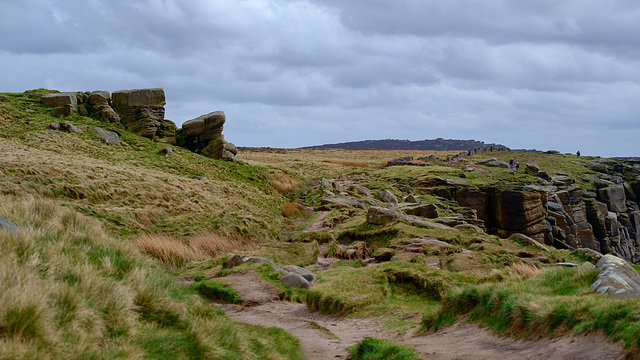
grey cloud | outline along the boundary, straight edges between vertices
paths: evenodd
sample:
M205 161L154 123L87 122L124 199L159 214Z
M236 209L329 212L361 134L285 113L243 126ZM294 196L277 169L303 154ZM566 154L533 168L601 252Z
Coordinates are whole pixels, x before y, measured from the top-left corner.
M469 138L516 147L530 147L575 152L581 144L592 144L582 153L639 155L635 140L640 134L640 37L640 5L630 0L599 1L439 0L370 0L365 4L351 0L304 0L212 1L145 0L127 1L88 0L73 3L39 0L11 0L0 2L0 79L5 87L1 91L23 91L30 88L47 87L65 91L102 89L110 91L142 87L164 87L167 95L167 117L179 123L211 111L224 110L229 120L224 129L228 139L241 145L289 147L387 137L417 140L427 138Z

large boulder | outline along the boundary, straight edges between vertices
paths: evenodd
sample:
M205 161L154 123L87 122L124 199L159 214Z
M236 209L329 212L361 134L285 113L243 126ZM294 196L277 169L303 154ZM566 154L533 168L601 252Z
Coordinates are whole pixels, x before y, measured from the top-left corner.
M280 282L288 286L293 288L308 289L313 285L301 275L295 273L289 272L285 272L283 276L280 278Z
M437 218L439 214L436 205L432 204L424 203L403 203L398 205L398 209L409 215L414 215L427 218Z
M77 97L76 93L65 92L67 93L54 93L46 94L42 95L41 99L41 103L45 106L56 107L62 107L66 105L71 105L74 109L77 105Z
M123 124L129 129L139 135L153 140L164 118L165 111L164 106L166 102L165 99L164 90L160 88L154 89L145 89L123 90L113 92L112 97L113 107L119 115Z
M394 210L386 208L374 206L370 206L368 210L367 215L367 223L377 225L385 225L391 223L399 218L399 214Z
M94 130L96 133L100 138L102 142L108 145L121 146L119 139L119 135L115 131L100 129L102 128L95 127Z
M226 142L222 134L224 124L226 120L224 112L220 111L215 111L184 122L182 128L176 132L176 144L195 152L200 152L204 155L211 158L218 159L222 159L225 151L232 151L224 149Z
M596 291L596 293L608 295L611 299L634 298L640 298L640 275L624 260L618 257L611 255L604 255L595 266L601 271L591 288Z
M383 190L383 191L377 194L376 198L381 201L385 203L398 204L398 202L397 198L391 191L387 190Z
M283 268L287 271L300 275L310 282L314 280L314 275L308 270L304 268L294 265L287 265Z

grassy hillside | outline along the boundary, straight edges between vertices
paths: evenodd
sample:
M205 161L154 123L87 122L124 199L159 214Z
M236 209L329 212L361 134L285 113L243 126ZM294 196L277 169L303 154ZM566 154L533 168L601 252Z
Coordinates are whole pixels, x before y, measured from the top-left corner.
M124 146L114 147L101 144L92 128L111 125L78 114L56 120L36 99L44 90L8 95L0 105L0 215L16 223L21 230L17 233L0 232L0 358L156 358L303 359L296 339L282 331L234 323L205 299L242 303L219 277L251 269L281 292L281 298L306 303L309 309L338 316L375 317L388 328L401 333L417 328L429 332L462 320L484 324L498 333L520 337L601 331L613 341L622 341L631 358L640 350L640 300L612 300L589 289L598 272L553 266L557 262L569 261L581 264L594 259L564 250L546 250L514 240L458 229L424 226L398 221L382 226L368 224L365 209L338 205L321 205L321 178L337 179L335 193L347 193L351 183L367 186L374 195L384 189L436 205L441 216L449 216L460 210L450 201L433 195L419 184L426 175L478 185L499 182L530 184L536 179L530 175L476 165L475 160L486 157L533 163L551 174L563 173L574 177L580 187L593 188L587 166L596 159L582 158L578 164L574 155L497 152L477 155L457 162L431 162L420 167L407 166L383 167L388 160L408 156L450 157L458 152L279 149L241 149L238 163L210 160L185 150L167 156L159 152L164 146L119 129ZM371 256L386 249L395 252L390 261L372 265L360 258L334 258L326 270L314 270L316 280L311 290L293 290L277 282L280 275L262 263L220 271L232 253L264 256L279 265L295 264L303 266L315 263L318 255L338 254L340 247L364 242ZM51 131L49 124L66 120L87 130L71 134ZM322 209L327 232L302 235L302 231L317 218ZM370 339L353 350L385 347ZM183 286L177 279L186 277L196 280L195 286ZM416 251L414 239L434 241Z

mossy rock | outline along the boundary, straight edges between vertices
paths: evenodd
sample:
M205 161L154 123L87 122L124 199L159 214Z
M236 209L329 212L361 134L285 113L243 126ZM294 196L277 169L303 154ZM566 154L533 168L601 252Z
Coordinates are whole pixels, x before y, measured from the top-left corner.
M380 248L375 251L373 255L376 261L384 262L388 261L392 260L391 259L395 254L396 253L394 249L386 248Z

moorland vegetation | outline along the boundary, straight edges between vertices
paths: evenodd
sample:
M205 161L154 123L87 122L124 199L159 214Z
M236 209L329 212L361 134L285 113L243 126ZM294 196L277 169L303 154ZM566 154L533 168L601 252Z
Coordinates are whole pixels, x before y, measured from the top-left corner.
M310 310L342 317L376 317L388 330L400 333L415 330L432 332L461 321L475 322L497 333L518 338L549 337L583 333L603 333L611 342L621 342L629 358L640 358L640 299L612 299L591 289L599 270L582 264L597 262L592 253L558 248L513 237L492 235L489 226L453 227L449 222L465 210L452 196L444 197L441 189L459 186L461 178L470 187L492 184L523 185L539 183L537 174L482 165L479 160L492 157L505 162L516 155L521 164L531 163L548 174L560 174L575 179L573 186L596 190L603 186L592 179L598 172L589 168L602 160L555 153L480 153L446 162L459 152L240 148L236 163L209 159L182 148L169 155L160 152L165 145L118 128L123 147L108 146L98 141L95 132L53 133L49 124L60 121L35 99L46 90L5 94L0 106L0 216L14 223L19 231L0 231L0 358L100 359L127 358L304 359L296 338L282 330L233 322L215 304L244 302L223 279L230 274L251 271L278 289L281 300L305 303ZM368 220L369 209L390 206L374 196L386 189L401 199L409 195L438 209L438 217L417 221L395 218L382 225ZM312 270L315 278L310 289L295 289L278 282L282 274L264 263L246 263L231 269L225 266L234 253L262 257L278 265L310 266L325 258L333 260L328 268ZM400 352L407 359L416 355L410 349L368 338L350 350L353 358L387 357ZM79 127L108 129L111 125L92 117L73 114L63 119ZM432 160L416 166L385 166L389 160L408 156L423 157L433 155ZM322 201L330 195L358 200L362 207ZM436 177L446 182L433 188L424 184ZM366 187L372 195L352 190L354 184ZM322 216L321 229L306 230ZM559 263L574 263L580 267L555 266Z

